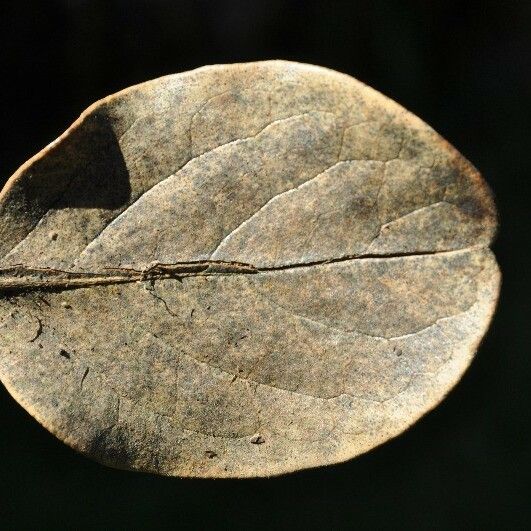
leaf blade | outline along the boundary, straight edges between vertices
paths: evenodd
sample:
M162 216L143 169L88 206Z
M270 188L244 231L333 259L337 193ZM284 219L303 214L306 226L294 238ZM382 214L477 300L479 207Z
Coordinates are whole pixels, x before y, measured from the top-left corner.
M493 313L499 289L499 270L488 246L496 228L496 216L491 194L475 169L430 128L391 101L349 77L320 68L284 61L210 67L133 87L94 106L65 137L16 173L0 197L0 234L4 240L0 277L2 346L0 377L16 399L54 434L83 453L114 466L180 476L243 477L278 474L349 459L401 432L442 399L469 364ZM124 196L116 167L128 173ZM46 195L41 190L45 180L58 184Z

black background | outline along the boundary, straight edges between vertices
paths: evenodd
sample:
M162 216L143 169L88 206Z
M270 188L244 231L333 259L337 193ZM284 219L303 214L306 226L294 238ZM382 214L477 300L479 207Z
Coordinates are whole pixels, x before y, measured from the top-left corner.
M0 10L0 177L5 180L19 165L62 132L93 101L132 84L206 64L280 58L318 64L349 73L390 96L433 126L480 169L496 194L502 228L495 247L505 279L495 320L470 370L445 401L405 434L364 456L344 464L268 480L223 481L171 479L107 469L73 452L42 429L2 388L0 395L0 527L10 529L138 529L155 528L402 529L517 529L531 526L530 356L529 267L529 157L531 150L531 2L527 1L324 1L213 1L113 0L5 1Z

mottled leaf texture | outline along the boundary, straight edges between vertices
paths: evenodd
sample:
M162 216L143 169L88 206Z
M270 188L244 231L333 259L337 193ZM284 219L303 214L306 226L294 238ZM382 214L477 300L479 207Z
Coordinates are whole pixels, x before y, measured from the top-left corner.
M23 165L11 178L0 195L0 378L16 400L57 437L84 454L111 466L178 476L219 477L269 476L342 461L367 451L402 432L442 399L468 366L489 323L497 300L500 275L489 246L496 228L496 214L490 192L474 167L428 126L395 103L351 77L319 67L281 61L212 66L136 85L92 105L62 136Z

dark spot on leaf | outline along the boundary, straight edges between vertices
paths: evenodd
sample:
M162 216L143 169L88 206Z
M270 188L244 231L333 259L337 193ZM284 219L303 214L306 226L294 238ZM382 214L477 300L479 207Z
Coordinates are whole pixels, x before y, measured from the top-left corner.
M131 447L129 443L129 436L126 430L114 426L103 430L93 439L88 453L93 456L101 462L117 467L126 468L133 459Z
M85 380L89 372L89 368L88 366L85 370L81 380L81 387L82 387Z
M39 298L45 305L49 307L51 306L48 300L47 301L44 297L40 296Z
M41 335L43 327L42 322L38 317L37 319L38 323L38 327L33 338L29 340L31 341L29 342L33 342Z

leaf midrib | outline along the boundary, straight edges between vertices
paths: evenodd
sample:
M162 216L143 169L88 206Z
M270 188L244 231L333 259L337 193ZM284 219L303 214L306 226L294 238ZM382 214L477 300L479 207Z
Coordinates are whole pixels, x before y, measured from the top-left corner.
M254 275L279 272L296 269L322 267L350 261L412 259L429 256L458 254L489 248L483 244L454 250L416 251L390 254L360 255L349 255L317 261L294 263L268 267L258 267L252 264L211 260L169 263L154 263L143 269L135 269L131 267L103 267L109 272L92 272L70 271L47 268L31 268L20 264L0 269L0 294L5 293L13 294L31 291L58 291L126 283L171 279L180 280L187 277L206 276Z

